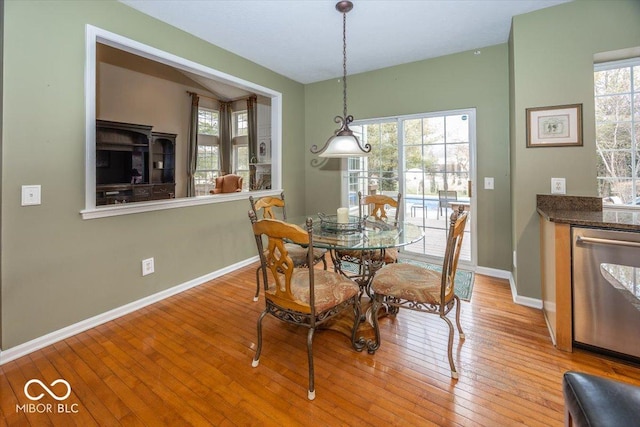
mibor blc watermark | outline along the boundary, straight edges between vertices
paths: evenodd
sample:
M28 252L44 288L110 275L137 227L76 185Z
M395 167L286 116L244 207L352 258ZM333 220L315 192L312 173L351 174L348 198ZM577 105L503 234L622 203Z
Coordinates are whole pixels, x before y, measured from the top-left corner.
M25 383L24 389L24 394L26 398L36 403L16 404L16 412L31 413L75 414L79 412L79 405L76 403L70 403L64 402L71 394L71 386L65 379L57 379L48 385L37 379L31 379ZM47 394L59 403L40 402ZM56 394L55 390L62 394Z

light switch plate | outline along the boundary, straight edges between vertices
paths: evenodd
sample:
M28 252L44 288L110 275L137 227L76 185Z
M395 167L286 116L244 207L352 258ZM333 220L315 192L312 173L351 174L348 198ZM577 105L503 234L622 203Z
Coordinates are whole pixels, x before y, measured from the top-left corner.
M154 265L154 258L150 258L142 260L142 276L145 276L154 273L155 270Z
M21 204L22 206L39 205L41 204L41 185L22 185L22 191Z
M566 194L566 182L565 178L551 178L551 193L554 194Z
M489 190L493 190L494 188L494 178L492 177L485 177L484 180L484 189Z

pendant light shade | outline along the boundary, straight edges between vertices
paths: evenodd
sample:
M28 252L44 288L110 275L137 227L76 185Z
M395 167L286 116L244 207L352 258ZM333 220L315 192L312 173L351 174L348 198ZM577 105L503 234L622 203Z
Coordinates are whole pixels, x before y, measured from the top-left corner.
M368 143L363 147L359 140L349 128L349 124L353 121L353 116L347 115L347 91L346 50L346 13L353 9L353 5L351 1L341 1L336 4L336 9L343 14L343 116L336 116L334 121L342 126L335 131L334 135L330 137L322 148L318 149L317 144L312 146L310 151L314 154L318 154L319 157L332 158L359 157L368 155L371 151L371 147Z
M318 155L319 157L334 158L341 158L359 156L368 154L369 153L364 153L356 136L354 135L338 135L330 138L324 151Z

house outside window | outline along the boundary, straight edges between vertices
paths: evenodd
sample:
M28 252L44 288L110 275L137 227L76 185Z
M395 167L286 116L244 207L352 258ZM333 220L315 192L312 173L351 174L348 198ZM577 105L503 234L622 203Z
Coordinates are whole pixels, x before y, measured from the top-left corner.
M596 123L597 175L598 194L602 197L605 204L619 205L628 207L640 207L640 58L597 64L594 68L595 115Z
M196 196L208 195L210 190L215 187L215 178L219 176L220 170L219 133L219 113L215 110L200 107L198 113L198 139L197 162L195 177Z

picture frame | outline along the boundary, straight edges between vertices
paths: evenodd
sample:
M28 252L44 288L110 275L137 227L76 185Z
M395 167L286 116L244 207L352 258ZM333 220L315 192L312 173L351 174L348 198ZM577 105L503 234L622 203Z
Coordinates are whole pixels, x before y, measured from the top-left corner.
M526 109L526 116L527 148L544 147L583 146L582 123L582 104L567 105L540 107Z
M271 160L271 140L268 138L261 138L258 143L258 161L261 163L269 163Z

